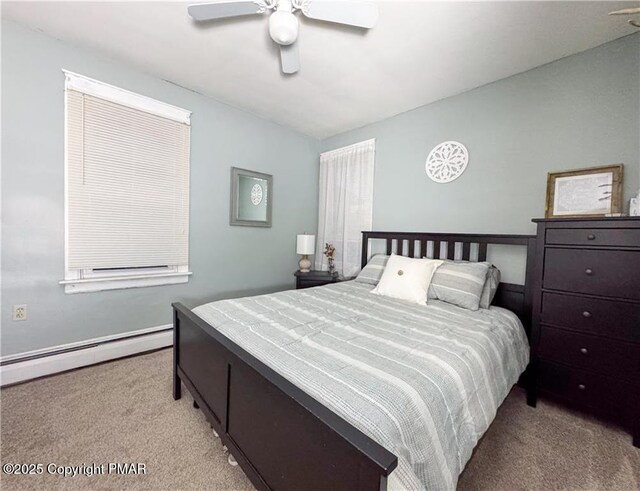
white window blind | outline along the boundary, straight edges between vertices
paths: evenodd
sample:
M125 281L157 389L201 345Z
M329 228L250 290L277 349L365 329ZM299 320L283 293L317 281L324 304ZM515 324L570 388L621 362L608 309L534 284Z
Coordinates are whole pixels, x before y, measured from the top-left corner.
M108 269L125 270L139 278L141 268L188 265L190 124L187 111L95 81L67 73L66 96L67 258L67 272ZM74 278L82 279L82 273Z

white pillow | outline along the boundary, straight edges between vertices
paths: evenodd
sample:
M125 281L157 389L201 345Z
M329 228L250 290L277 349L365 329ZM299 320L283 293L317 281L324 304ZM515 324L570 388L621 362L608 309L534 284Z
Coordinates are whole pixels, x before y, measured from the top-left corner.
M374 294L404 300L422 305L426 305L429 286L435 270L444 262L439 260L411 258L396 255L392 254L389 258L386 266L378 285L370 292Z

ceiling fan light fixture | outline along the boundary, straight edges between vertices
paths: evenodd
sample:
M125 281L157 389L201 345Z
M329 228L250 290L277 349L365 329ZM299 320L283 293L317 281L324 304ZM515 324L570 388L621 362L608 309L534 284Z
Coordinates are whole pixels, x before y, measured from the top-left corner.
M188 13L195 21L206 21L234 17L266 14L269 10L269 34L273 41L279 45L282 72L286 74L293 74L300 70L299 53L296 42L299 30L299 23L296 15L298 11L307 18L365 29L374 27L378 19L378 9L375 2L359 0L211 0L207 3L192 4L188 6Z
M290 11L282 10L277 10L270 15L269 22L269 32L272 40L281 45L289 45L295 42L298 36L299 24L298 20L294 14Z

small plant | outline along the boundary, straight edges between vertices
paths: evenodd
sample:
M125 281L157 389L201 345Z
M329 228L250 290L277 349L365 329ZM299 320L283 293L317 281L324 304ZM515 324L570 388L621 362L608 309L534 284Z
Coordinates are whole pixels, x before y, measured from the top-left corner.
M335 247L331 244L329 243L325 243L324 255L327 257L328 262L328 266L329 272L333 272L335 267L334 264Z

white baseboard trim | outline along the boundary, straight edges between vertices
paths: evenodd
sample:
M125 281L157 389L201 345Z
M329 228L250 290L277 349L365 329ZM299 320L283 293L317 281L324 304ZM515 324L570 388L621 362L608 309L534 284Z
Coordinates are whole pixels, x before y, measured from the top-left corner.
M75 343L3 357L0 361L0 386L5 386L77 368L91 365L173 345L173 333L169 330L172 325L164 325L116 335L97 338Z

